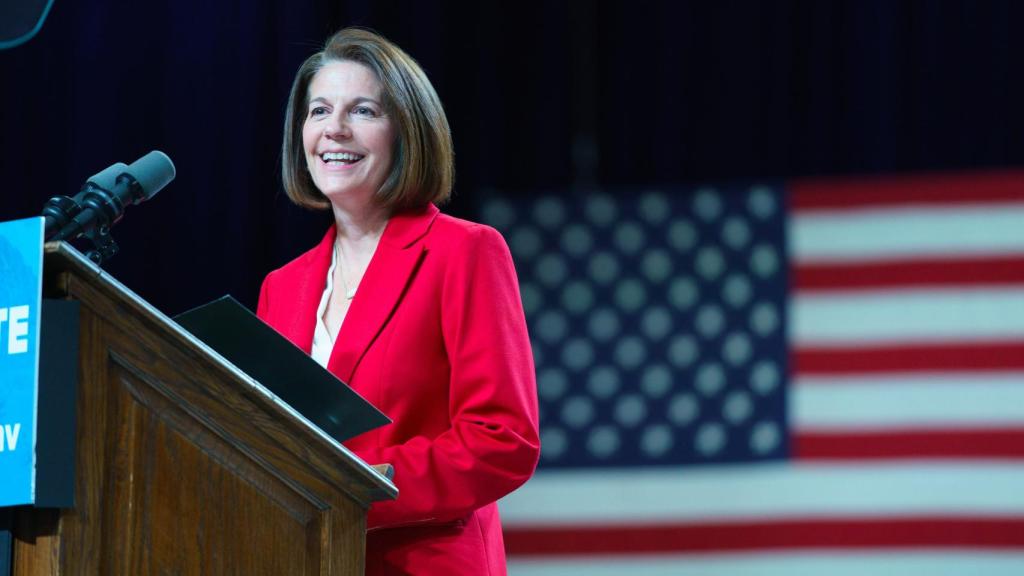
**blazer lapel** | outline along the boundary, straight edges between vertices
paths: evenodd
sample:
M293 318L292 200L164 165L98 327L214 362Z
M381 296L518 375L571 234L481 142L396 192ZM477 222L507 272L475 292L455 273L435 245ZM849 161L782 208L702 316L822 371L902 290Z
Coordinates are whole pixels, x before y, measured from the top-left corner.
M305 256L309 259L290 282L292 303L287 307L289 315L282 324L280 332L309 355L311 350L316 321L316 314L325 286L327 272L330 266L331 256L335 235L335 226L333 224L318 245Z
M418 241L427 231L439 211L431 204L426 209L418 212L398 214L390 219L339 331L329 363L329 370L346 382L350 382L358 363L392 315L414 274L426 251L423 243Z

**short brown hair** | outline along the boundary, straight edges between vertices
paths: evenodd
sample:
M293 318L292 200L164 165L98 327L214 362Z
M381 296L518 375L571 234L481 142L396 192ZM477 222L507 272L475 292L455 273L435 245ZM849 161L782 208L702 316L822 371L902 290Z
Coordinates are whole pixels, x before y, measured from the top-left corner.
M396 140L390 173L374 197L391 215L404 210L423 208L428 203L442 203L450 197L454 176L453 147L448 122L437 94L418 63L394 43L371 31L359 28L345 28L335 34L327 41L324 49L308 58L299 68L292 86L286 111L282 149L282 174L285 191L294 204L313 209L324 209L330 206L328 199L316 187L307 169L302 137L302 131L308 106L309 86L314 76L328 63L343 61L358 62L372 70L381 84L386 112L395 120Z

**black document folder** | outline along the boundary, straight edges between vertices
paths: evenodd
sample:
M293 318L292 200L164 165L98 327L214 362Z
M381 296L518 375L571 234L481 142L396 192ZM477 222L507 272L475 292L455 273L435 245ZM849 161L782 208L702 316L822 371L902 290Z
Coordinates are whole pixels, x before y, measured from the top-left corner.
M342 381L322 367L303 351L278 333L230 296L223 297L174 317L179 324L289 405L322 430L340 442L392 421Z

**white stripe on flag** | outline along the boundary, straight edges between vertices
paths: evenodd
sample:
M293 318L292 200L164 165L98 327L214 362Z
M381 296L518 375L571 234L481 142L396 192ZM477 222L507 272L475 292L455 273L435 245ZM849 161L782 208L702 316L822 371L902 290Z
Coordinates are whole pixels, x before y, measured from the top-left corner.
M875 574L897 574L907 576L973 576L989 574L1024 574L1024 553L990 552L901 552L875 553L842 551L809 553L792 552L774 553L706 555L633 555L626 557L546 558L532 561L527 557L519 557L509 562L509 576L564 576L568 575L609 576L755 576L860 576Z
M896 430L909 428L952 427L984 428L1006 426L1024 426L1024 374L976 374L880 375L876 377L834 377L820 378L798 377L794 380L789 406L792 425L798 431L840 429L879 429Z
M685 469L628 469L606 470L598 474L586 471L541 471L524 486L501 501L502 519L506 526L568 525L587 523L643 522L647 524L699 520L834 516L853 517L963 513L1010 517L1024 515L1024 464L978 461L962 462L930 461L917 463L815 465L778 463L758 465L720 466Z
M798 263L856 261L887 261L918 257L947 257L959 255L982 254L992 255L1024 252L1024 203L1006 203L995 205L961 206L947 208L923 207L906 207L863 210L819 211L802 211L795 214L789 226L790 251Z
M1024 337L1024 292L1018 289L978 289L974 290L923 290L879 291L831 294L802 294L792 299L790 308L791 336L796 345L833 346L906 342L988 341L1011 340Z

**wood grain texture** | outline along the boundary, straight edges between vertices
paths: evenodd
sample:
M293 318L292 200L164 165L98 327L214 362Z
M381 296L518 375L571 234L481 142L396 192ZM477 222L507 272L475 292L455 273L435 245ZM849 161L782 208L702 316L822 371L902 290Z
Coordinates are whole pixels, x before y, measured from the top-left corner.
M366 510L372 501L398 494L388 479L311 426L218 356L64 245L47 245L46 268L47 297L60 296L81 301L77 449L76 508L67 511L25 510L15 525L14 575L44 574L307 574L312 575L361 574L364 560Z

